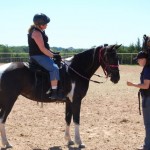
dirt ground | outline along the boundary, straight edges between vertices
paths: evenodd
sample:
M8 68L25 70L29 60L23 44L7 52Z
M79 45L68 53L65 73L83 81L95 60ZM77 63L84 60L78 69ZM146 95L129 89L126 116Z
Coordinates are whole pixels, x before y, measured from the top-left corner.
M120 73L121 79L118 84L114 84L104 78L92 77L92 78L100 81L104 81L105 83L99 85L91 82L90 85L89 90L85 98L83 99L81 107L81 123L80 128L81 136L82 140L86 146L85 150L133 150L137 147L142 145L144 137L144 129L142 116L139 115L138 106L138 99L137 95L138 89L131 87L126 86L126 81L129 80L135 82L139 82L139 75L141 71L141 67L137 66L129 66L125 65L120 67ZM65 104L58 104L54 103L44 104L43 108L35 102L27 99L21 96L20 95L13 108L13 109L8 117L6 124L6 130L8 138L13 147L14 150L80 150L76 145L71 147L67 147L67 143L64 138L65 124L64 116L65 108ZM73 122L71 126L71 131L72 139L74 139L74 127ZM97 73L103 75L103 71L98 69Z

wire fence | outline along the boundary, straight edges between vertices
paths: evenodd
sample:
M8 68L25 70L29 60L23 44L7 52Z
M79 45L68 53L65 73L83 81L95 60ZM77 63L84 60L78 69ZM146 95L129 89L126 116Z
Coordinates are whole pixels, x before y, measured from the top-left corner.
M28 53L0 53L0 63L4 63L15 62L27 62L29 61L29 57ZM137 63L133 61L133 58L138 54L136 53L118 53L119 61L120 64L135 64ZM75 55L76 54L78 53L63 53L61 54L62 58L67 58Z

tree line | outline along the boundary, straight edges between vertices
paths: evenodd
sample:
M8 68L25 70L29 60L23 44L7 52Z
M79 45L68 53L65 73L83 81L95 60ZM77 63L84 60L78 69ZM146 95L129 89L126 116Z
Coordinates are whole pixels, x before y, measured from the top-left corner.
M28 46L11 46L0 44L0 53L28 53L29 51ZM138 53L141 49L141 43L139 38L138 37L136 44L133 44L133 43L128 46L126 46L122 45L119 49L118 52L121 53ZM76 48L70 47L66 49L67 48L57 47L51 47L52 50L56 52L67 53L77 53L87 50L83 48ZM91 48L95 47L97 46L93 46Z
M27 58L28 56L29 49L28 46L11 46L0 44L0 58L4 60L5 59L12 58L12 57L16 58L20 57L23 58ZM55 52L59 52L65 57L71 56L76 53L79 53L86 50L87 49L81 48L76 48L70 47L66 49L67 48L57 47L51 47L51 49ZM138 53L141 49L141 43L139 38L138 37L136 44L133 44L133 43L128 46L126 46L122 45L118 50L118 53ZM127 60L129 59L130 61L129 55L127 55L125 56ZM93 46L90 48L92 48L97 46ZM9 61L8 59L7 61Z

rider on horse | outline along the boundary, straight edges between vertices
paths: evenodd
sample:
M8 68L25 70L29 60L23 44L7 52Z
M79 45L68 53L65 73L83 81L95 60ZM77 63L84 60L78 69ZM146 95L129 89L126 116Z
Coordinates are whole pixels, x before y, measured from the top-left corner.
M57 99L60 100L65 100L65 98L62 92L62 90L58 91L57 84L58 86L58 80L60 80L59 67L55 63L53 59L54 58L60 58L62 57L58 54L60 53L55 53L50 50L50 47L48 43L48 38L46 34L45 33L45 29L47 28L47 24L50 22L50 18L44 14L40 13L42 14L35 14L35 16L33 18L34 25L31 26L28 31L28 38L29 52L30 58L37 62L38 64L44 68L49 72L50 82L50 86L52 89L50 98L53 100Z

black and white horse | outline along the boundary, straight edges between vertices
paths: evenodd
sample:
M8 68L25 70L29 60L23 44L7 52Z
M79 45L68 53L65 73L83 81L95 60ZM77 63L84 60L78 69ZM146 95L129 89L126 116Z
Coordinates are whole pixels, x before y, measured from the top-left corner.
M119 69L118 58L116 50L121 46L119 45L111 45L105 47L101 46L91 49L85 51L81 53L77 54L70 59L70 61L64 60L60 71L63 89L65 94L67 98L66 103L66 110L65 114L66 126L65 137L68 141L68 144L74 144L71 138L70 133L70 126L72 118L75 125L75 143L78 144L81 148L85 147L81 139L79 130L81 101L85 96L87 92L89 85L90 79L96 71L101 65L107 77L110 77L110 79L113 83L117 83L120 78ZM13 147L9 143L6 134L5 127L5 123L8 116L11 111L13 106L19 95L22 95L27 98L39 102L44 102L48 103L51 102L55 102L53 99L53 101L49 98L49 94L47 92L49 89L49 78L46 72L42 73L42 71L33 71L32 64L29 69L28 63L20 62L12 62L0 66L0 128L2 143L6 148Z

